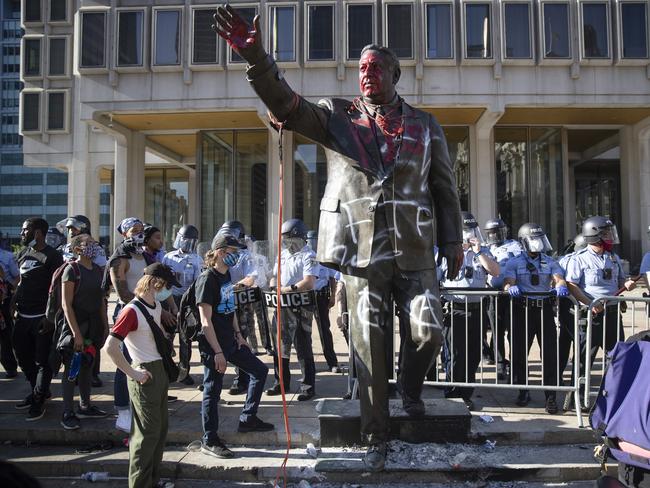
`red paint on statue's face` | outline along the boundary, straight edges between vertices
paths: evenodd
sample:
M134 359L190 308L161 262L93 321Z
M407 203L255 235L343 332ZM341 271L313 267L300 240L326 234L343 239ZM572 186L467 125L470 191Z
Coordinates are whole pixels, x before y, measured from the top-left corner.
M359 86L362 95L373 103L381 104L390 102L394 96L395 90L393 82L393 73L389 66L385 58L380 52L370 50L364 53L359 62Z

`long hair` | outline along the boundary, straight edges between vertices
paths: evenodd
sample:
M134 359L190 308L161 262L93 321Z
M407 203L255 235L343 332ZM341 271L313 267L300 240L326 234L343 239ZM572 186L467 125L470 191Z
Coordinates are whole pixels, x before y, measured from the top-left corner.
M137 295L142 295L148 292L153 289L155 293L156 292L164 288L166 284L165 280L159 277L149 275L145 275L139 279L135 287L134 294Z
M218 256L217 255L217 250L211 250L206 253L204 260L204 263L209 267L216 267L217 263Z

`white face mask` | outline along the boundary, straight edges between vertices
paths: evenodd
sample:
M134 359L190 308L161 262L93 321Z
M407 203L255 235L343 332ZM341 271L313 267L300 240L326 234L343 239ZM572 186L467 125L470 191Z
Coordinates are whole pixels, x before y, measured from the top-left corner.
M545 245L543 239L539 238L535 238L531 239L528 239L528 248L529 252L535 252L540 253L544 251Z

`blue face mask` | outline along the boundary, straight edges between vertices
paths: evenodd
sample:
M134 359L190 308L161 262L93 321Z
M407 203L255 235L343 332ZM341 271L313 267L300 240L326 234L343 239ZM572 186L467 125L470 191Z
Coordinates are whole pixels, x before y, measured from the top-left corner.
M167 288L165 288L155 293L155 299L159 302L163 302L167 300L171 295L172 293L171 289Z
M235 266L237 262L239 257L239 253L235 252L234 253L230 253L225 256L223 260L224 264L229 267L231 267Z

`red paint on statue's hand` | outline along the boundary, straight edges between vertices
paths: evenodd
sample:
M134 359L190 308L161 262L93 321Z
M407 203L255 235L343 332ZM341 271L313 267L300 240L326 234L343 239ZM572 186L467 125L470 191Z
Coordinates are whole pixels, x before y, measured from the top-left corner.
M239 21L233 28L227 41L230 47L237 51L241 49L246 49L254 44L256 31L248 26L245 22Z

